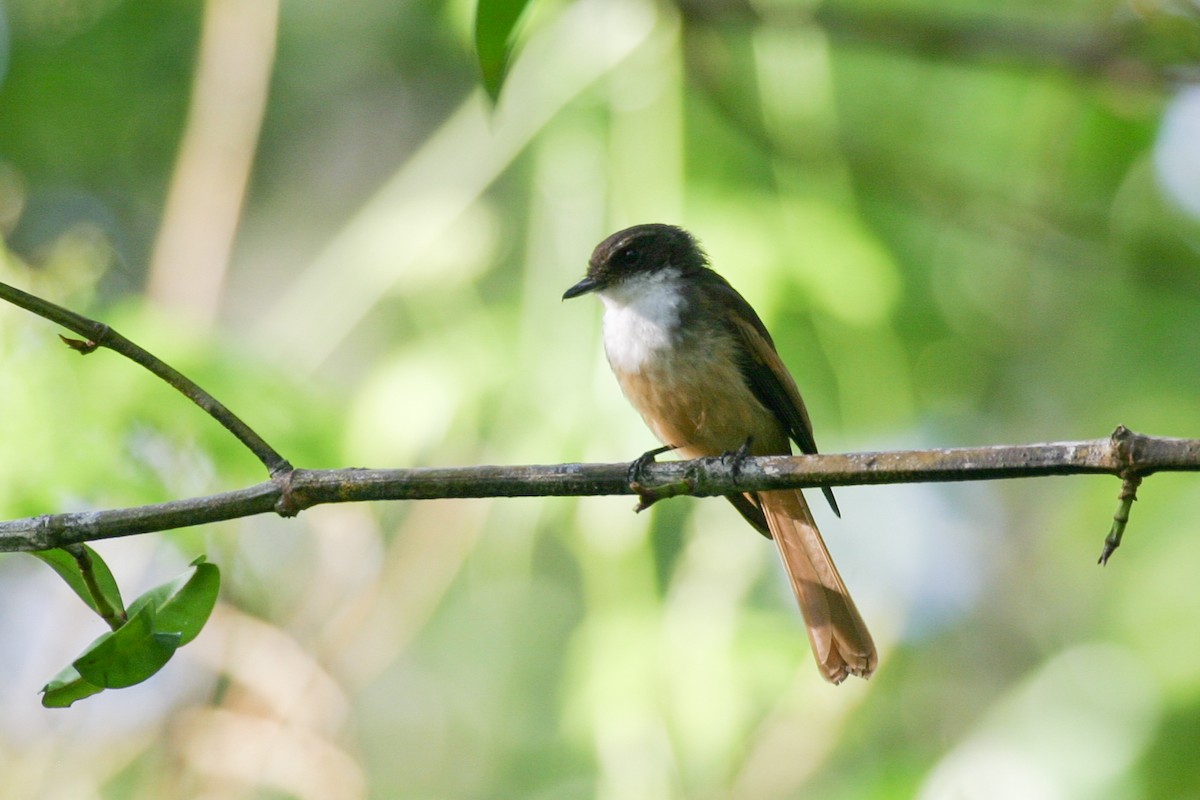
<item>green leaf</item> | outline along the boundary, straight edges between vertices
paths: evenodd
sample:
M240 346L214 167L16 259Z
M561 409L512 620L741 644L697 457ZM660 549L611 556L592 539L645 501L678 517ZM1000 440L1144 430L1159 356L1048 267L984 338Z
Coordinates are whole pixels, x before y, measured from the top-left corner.
M484 86L493 101L497 99L508 71L513 50L517 25L530 0L478 0L476 8L475 31L475 45Z
M78 700L109 688L124 688L145 681L163 667L179 647L195 638L209 617L216 601L220 585L219 569L201 556L192 562L190 569L174 580L154 588L140 596L130 605L127 621L119 629L101 635L70 665L53 678L43 689L42 705L46 707L66 707ZM86 601L89 595L74 559L64 551L48 551L36 554L59 571ZM103 565L95 555L93 565ZM101 573L97 566L97 581Z
M103 691L103 687L97 686L83 679L73 665L68 665L46 684L43 688L42 706L49 708L62 708L69 707L76 701Z
M180 638L178 646L186 645L197 636L209 617L217 599L220 585L220 574L217 565L205 562L203 555L193 562L191 569L173 580L148 591L132 602L128 611L131 616L141 613L145 608L152 607L154 612L154 628L157 632L178 634Z
M90 591L74 556L62 548L29 553L51 567L94 612L103 616L101 609ZM81 545L90 557L97 585L102 595L111 607L119 613L124 613L124 607L119 588L108 566L95 550L85 544Z
M104 688L124 688L145 681L163 667L170 659L180 644L181 636L179 632L159 632L154 627L155 606L146 605L129 619L123 626L98 638L73 664L83 680Z

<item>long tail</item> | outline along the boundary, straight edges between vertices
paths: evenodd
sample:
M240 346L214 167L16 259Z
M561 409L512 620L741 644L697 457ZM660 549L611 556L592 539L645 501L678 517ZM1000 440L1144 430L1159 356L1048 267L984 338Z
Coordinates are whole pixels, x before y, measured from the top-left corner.
M877 666L877 654L873 641L825 545L804 498L799 491L784 490L759 493L758 499L788 573L805 621L814 654L824 678L836 684L850 675L868 678Z

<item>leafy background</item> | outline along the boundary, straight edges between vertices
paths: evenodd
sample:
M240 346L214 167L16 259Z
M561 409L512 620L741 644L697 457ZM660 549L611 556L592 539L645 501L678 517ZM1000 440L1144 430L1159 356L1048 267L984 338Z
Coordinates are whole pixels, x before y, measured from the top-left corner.
M301 467L624 461L652 445L602 361L597 303L559 303L596 241L620 226L650 220L684 223L765 318L804 390L824 451L1100 438L1120 423L1147 433L1198 437L1200 90L1190 87L1200 50L1194 6L1174 2L850 3L587 0L533 3L519 29L519 50L495 108L480 84L470 2L312 2L12 0L0 5L0 216L3 279L106 321L199 380ZM1195 477L1160 475L1144 484L1125 545L1104 571L1094 565L1119 486L1111 477L841 490L843 521L817 510L829 542L883 652L876 678L832 688L818 678L775 554L721 502L677 500L635 517L626 498L452 501L313 509L294 521L265 518L99 544L131 597L205 553L225 574L224 596L206 630L149 683L48 712L35 691L104 627L45 566L24 555L0 559L0 797L66 797L1185 797L1200 793L1200 596ZM146 503L260 481L262 469L216 425L135 366L104 352L80 360L58 343L53 326L13 308L0 309L0 517Z

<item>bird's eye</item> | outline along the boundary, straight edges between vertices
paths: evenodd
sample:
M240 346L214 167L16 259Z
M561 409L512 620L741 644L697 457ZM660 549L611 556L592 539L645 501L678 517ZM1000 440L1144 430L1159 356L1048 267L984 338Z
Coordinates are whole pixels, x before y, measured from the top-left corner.
M629 266L634 264L640 259L641 253L637 248L630 247L624 249L618 253L618 263L625 266Z

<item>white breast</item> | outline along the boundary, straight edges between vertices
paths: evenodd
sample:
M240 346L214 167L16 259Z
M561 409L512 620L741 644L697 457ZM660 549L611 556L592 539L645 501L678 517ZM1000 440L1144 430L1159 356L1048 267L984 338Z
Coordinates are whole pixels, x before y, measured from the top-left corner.
M663 357L679 324L680 309L683 299L678 286L679 271L672 269L665 269L653 274L636 276L622 283L599 292L605 307L603 330L605 350L611 366L616 370L635 373L641 372L646 365Z

